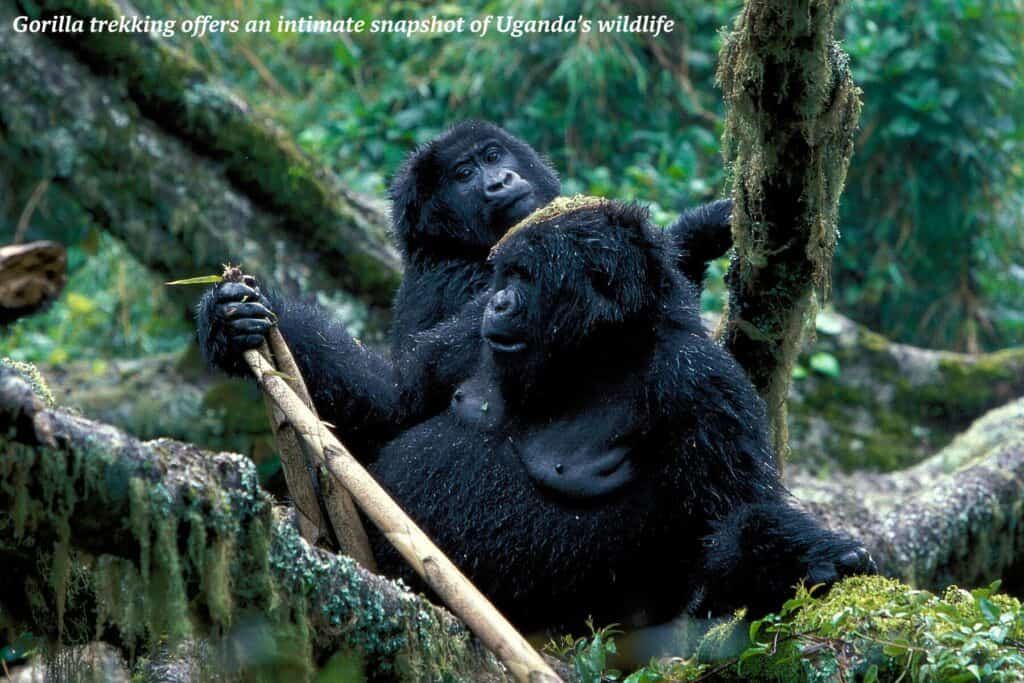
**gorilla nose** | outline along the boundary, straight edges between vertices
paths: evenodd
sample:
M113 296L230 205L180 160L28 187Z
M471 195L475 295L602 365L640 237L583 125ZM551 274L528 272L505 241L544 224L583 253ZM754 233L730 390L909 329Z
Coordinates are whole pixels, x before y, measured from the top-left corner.
M485 188L485 194L488 199L500 199L514 189L520 177L513 171L505 169L497 172L486 179L487 181Z
M491 300L491 305L492 311L496 314L503 314L508 313L514 310L515 298L513 294L508 289L503 289L494 294Z

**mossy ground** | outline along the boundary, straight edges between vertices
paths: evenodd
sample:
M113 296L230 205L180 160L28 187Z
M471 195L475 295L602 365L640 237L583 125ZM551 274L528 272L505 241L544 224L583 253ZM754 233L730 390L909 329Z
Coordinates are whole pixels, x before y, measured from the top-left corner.
M603 630L565 650L573 659L584 683L597 683L602 680L622 680L628 683L656 683L699 680L748 680L792 682L817 681L1017 681L1024 678L1024 612L1018 599L995 592L996 586L969 591L953 586L940 595L914 589L897 581L881 577L855 577L844 581L819 598L819 590L803 588L776 613L752 623L739 618L721 621L698 642L692 657L662 659L628 675L604 670L603 679L594 673L594 662L605 662L605 656L615 652L613 633ZM738 637L750 645L722 659L719 644Z

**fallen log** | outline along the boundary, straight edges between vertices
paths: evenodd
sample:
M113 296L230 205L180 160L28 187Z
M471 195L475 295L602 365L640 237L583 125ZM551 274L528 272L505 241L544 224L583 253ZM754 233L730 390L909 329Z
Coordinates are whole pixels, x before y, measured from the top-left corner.
M898 470L920 462L943 447L988 411L1024 395L1024 348L1010 348L988 353L972 354L926 349L893 342L841 315L831 312L818 315L816 339L806 344L798 362L801 370L790 389L788 404L790 443L793 463L805 468L887 471Z
M13 20L20 12L15 3L2 3L0 13L0 126L8 161L4 165L14 197L25 203L42 181L49 185L32 220L49 215L63 223L96 227L120 238L135 257L166 280L219 273L226 258L241 261L290 295L317 290L346 293L382 310L389 306L400 277L400 260L387 233L389 223L381 204L350 192L327 170L311 161L278 127L163 41L143 33L130 40L104 40L104 34L77 35L66 43L45 34L14 32ZM26 4L26 11L106 16L118 11L112 2ZM343 313L353 301L337 297L320 302ZM194 305L194 292L173 292L184 308Z
M796 474L791 482L793 493L830 526L846 531L865 542L883 574L899 578L916 587L940 590L950 585L979 586L1001 578L1009 590L1021 589L1024 550L1024 399L1019 399L984 415L943 450L911 468L886 474L863 472L833 475L825 480Z

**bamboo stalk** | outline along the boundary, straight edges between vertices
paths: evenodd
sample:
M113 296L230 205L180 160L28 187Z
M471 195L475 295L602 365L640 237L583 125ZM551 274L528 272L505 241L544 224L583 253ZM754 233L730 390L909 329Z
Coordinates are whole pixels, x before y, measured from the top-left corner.
M418 527L324 425L280 375L258 351L247 351L245 356L266 394L287 418L294 429L341 487L348 491L364 512L443 601L509 669L513 676L522 683L562 683L560 679L544 660L486 598Z
M300 534L310 543L316 545L328 544L350 556L369 570L376 571L376 564L356 506L344 488L337 486L330 477L321 476L314 457L305 451L302 442L285 414L265 395L268 410L279 449L288 489L293 498L297 510ZM274 326L268 336L269 349L266 344L259 351L261 357L283 375L284 380L309 410L315 414L313 403L298 366L278 329ZM259 366L250 363L250 368L257 374Z

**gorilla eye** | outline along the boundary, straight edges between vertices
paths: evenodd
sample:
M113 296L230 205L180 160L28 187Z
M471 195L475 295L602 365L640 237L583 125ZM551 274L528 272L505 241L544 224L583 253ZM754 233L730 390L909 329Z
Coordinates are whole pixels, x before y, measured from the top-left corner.
M510 268L510 276L515 279L528 284L532 282L532 275L526 267L519 265L515 265Z
M488 163L494 163L498 161L501 155L500 151L498 147L493 146L486 149L484 155L484 161Z
M473 171L472 167L468 165L464 165L457 168L454 175L456 180L461 181L465 181L469 179L472 175Z

